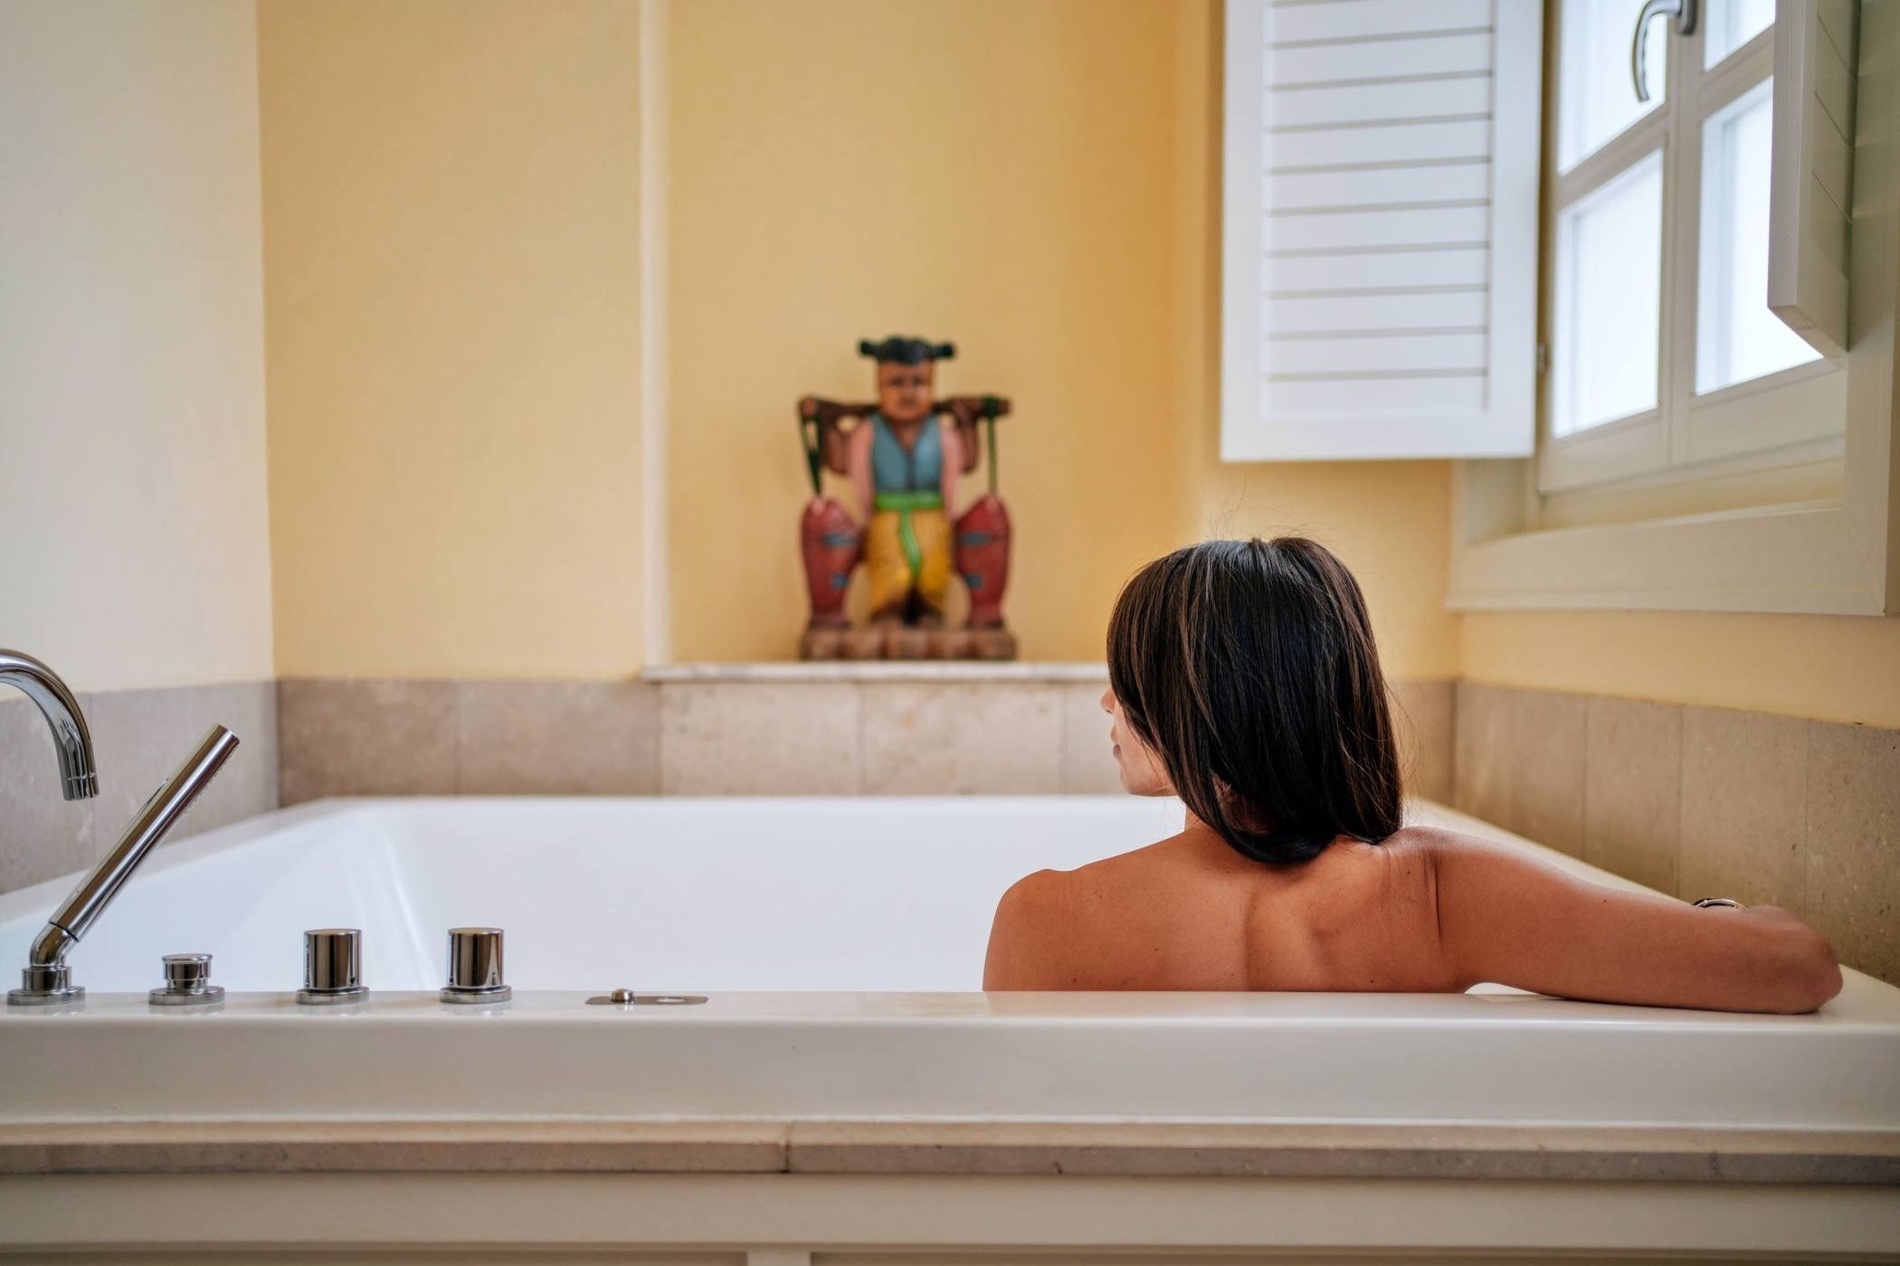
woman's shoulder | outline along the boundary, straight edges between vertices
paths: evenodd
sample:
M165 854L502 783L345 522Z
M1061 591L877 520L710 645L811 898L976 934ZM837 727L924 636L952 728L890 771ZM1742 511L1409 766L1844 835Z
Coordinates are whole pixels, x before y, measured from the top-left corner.
M1058 990L1076 987L1066 962L1066 949L1077 940L1076 903L1072 898L1074 872L1041 870L1022 877L999 900L992 924L984 975L984 988L1010 990Z
M1068 870L1046 869L1033 872L1019 880L1003 895L998 911L1007 908L1014 912L1046 914L1056 911L1072 911L1098 903L1103 896L1153 875L1165 862L1169 840L1105 858Z
M1114 967L1115 952L1132 923L1141 922L1151 905L1138 898L1152 890L1165 861L1166 841L1068 870L1040 870L1025 876L1007 890L998 903L992 927L985 988L1057 990L1100 987L1098 976Z
M1448 857L1492 857L1510 852L1502 846L1471 835L1441 827L1421 825L1408 825L1379 843L1380 850L1391 856L1424 865L1433 865Z

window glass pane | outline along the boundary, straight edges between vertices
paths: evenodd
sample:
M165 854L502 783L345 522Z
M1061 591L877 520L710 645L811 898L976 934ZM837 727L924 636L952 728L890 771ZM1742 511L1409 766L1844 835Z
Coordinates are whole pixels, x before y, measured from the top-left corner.
M1558 437L1654 408L1657 403L1662 179L1661 154L1658 150L1560 214L1557 237L1552 430Z
M1704 37L1704 67L1713 67L1773 23L1775 15L1775 0L1707 0L1706 25Z
M1630 46L1642 0L1565 0L1562 9L1559 120L1559 168L1567 170L1662 103L1666 94L1666 60L1671 24L1664 18L1653 19L1646 55L1646 80L1651 99L1647 104L1637 102L1630 72Z
M1818 353L1766 307L1767 286L1772 118L1772 80L1766 80L1709 119L1704 125L1697 361L1697 392L1704 393L1820 358Z

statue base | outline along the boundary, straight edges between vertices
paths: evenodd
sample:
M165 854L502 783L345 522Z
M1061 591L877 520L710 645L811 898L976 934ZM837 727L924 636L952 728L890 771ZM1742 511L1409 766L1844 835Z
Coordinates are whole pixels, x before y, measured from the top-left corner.
M905 661L928 660L1014 661L1019 650L1014 634L1002 626L973 629L923 629L904 626L885 627L874 626L862 628L808 628L800 639L799 657L803 660Z

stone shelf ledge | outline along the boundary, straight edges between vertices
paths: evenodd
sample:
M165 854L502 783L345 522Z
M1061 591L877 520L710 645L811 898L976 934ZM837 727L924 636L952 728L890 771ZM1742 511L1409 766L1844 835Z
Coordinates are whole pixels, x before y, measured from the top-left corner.
M635 1120L470 1121L215 1121L25 1124L0 1127L0 1175L115 1173L593 1173L909 1175L1067 1175L1071 1176L1544 1180L1594 1182L1774 1183L1900 1186L1900 1138L1884 1131L1824 1132L1734 1129L1342 1124L1033 1122L965 1120Z
M801 682L1048 683L1107 683L1105 663L1048 661L845 661L841 660L725 663L682 663L651 666L643 670L641 680L658 684L717 682Z

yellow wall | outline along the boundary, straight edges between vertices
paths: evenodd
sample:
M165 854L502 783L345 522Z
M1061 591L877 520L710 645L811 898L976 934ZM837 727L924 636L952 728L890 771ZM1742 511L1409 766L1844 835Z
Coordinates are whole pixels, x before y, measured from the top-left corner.
M1444 609L1449 563L1450 471L1446 461L1217 466L1209 471L1201 504L1204 536L1237 536L1297 533L1324 541L1351 567L1365 594L1385 670L1393 678L1438 679L1459 676L1459 618Z
M1526 613L1472 613L1463 618L1462 660L1465 677L1481 682L1754 710L1827 720L1900 727L1900 618L1699 613Z
M1444 463L1225 467L1214 460L1217 399L1208 376L1218 328L1218 237L1209 220L1218 203L1218 7L1209 0L966 0L802 0L794 5L698 0L672 6L670 81L671 562L676 656L682 660L780 658L790 654L805 611L793 531L806 490L791 408L799 393L865 396L871 369L852 352L857 338L901 331L957 340L961 354L939 371L948 391L995 390L1014 396L1018 413L1003 424L1002 480L1018 533L1008 609L1028 659L1098 659L1113 594L1142 562L1197 535L1307 530L1337 546L1365 582L1391 669L1400 676L1455 673L1456 623L1442 611L1450 488Z
M1174 422L1170 409L1171 22L1168 4L1153 0L805 0L792 4L701 0L673 6L670 39L670 483L675 653L680 660L783 658L793 653L805 610L795 531L807 488L792 407L801 393L865 398L872 367L855 355L856 340L901 331L957 341L960 356L939 367L940 391L994 391L1014 397L1017 415L1002 423L1000 474L1017 534L1008 610L1027 658L1099 658L1108 608L1120 583L1140 561L1174 544Z
M1004 483L1020 532L1011 608L1030 658L1095 658L1115 588L1143 560L1188 538L1299 530L1327 539L1360 574L1394 676L1444 676L1896 723L1900 622L1788 617L1545 614L1452 616L1444 611L1450 491L1447 463L1224 465L1217 460L1219 8L1212 0L1051 0L1046 4L702 0L670 6L666 331L670 380L671 595L676 659L778 658L789 654L804 609L792 533L805 487L789 406L802 390L856 396L869 381L853 341L899 329L958 339L964 354L943 368L946 388L1008 391L1020 409L1004 426ZM278 665L283 673L624 676L640 665L637 32L633 4L513 5L410 0L349 7L317 0L262 0L261 18ZM897 34L929 62L891 54Z
M270 676L273 560L279 673L625 677L641 665L639 15L630 1L260 0L150 1L62 5L0 0L0 117L32 121L0 137L14 180L0 188L0 538L39 543L0 558L0 629L90 690ZM856 395L869 377L852 341L902 328L962 341L945 385L1013 393L1003 472L1021 534L1012 608L1030 657L1094 658L1115 586L1148 556L1197 535L1303 530L1330 541L1362 577L1394 676L1441 676L1900 725L1900 620L1706 614L1444 613L1449 470L1445 462L1223 466L1217 453L1219 10L1214 0L1055 0L1033 4L808 0L778 6L702 0L672 7L670 181L673 575L678 658L783 657L803 610L791 535L803 486L789 403L803 389ZM270 406L267 551L263 405L267 362Z
M1211 0L805 0L784 4L697 0L667 5L664 332L669 416L667 477L672 659L787 658L804 617L794 528L807 490L791 407L799 393L862 396L871 378L855 340L901 330L958 340L963 354L941 368L944 389L1011 394L1000 470L1018 531L1009 610L1027 659L1097 659L1113 594L1140 563L1198 534L1309 530L1337 546L1362 577L1395 675L1455 673L1455 622L1441 611L1449 485L1444 464L1223 467L1216 459L1218 8ZM584 0L529 6L485 0L262 0L260 10L272 511L279 669L282 674L623 677L641 663L642 573L640 541L638 5Z
M642 664L640 559L638 6L619 0L375 0L259 0L272 548L280 674L620 678Z
M0 441L0 642L42 656L77 689L100 690L266 679L272 674L269 552L267 542L255 21L251 0L95 0L87 5L0 0Z

